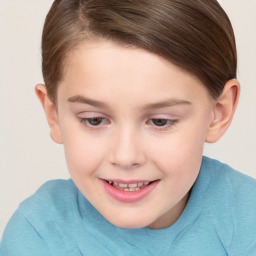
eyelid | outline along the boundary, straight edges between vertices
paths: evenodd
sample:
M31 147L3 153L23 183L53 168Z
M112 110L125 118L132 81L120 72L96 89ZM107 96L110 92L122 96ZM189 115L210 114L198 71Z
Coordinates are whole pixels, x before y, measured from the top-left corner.
M146 124L153 127L153 129L161 131L164 131L172 129L179 121L178 119L167 118L155 117L153 118L151 118L147 120ZM153 121L151 120L157 120L157 119L161 120L165 120L169 122L169 124L161 126L159 126L152 124L147 124Z
M80 118L81 122L88 122L94 119L100 119L101 123L103 120L105 124L107 120L106 118L98 117L90 117L88 118ZM99 125L94 125L88 124L93 127L96 126L101 126Z
M87 111L82 111L78 113L77 112L76 116L79 120L83 127L92 131L96 131L104 128L111 123L110 119L108 116L107 118L105 114L99 112ZM101 123L98 125L91 125L89 122L90 119L102 119Z
M87 118L79 118L80 120L80 124L81 122L82 126L89 130L93 131L97 131L98 130L103 129L108 125L111 123L108 119L101 117L89 117ZM104 121L104 122L102 125L101 123L98 125L93 125L89 123L90 118L91 119L95 119L93 118L97 119L98 118L103 120L100 122Z
M94 111L81 111L77 113L77 116L89 118L99 117L103 118L107 116L106 115L100 112Z

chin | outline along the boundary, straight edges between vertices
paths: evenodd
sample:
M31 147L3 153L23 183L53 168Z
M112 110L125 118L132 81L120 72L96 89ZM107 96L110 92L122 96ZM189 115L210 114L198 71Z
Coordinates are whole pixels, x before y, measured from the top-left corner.
M148 221L147 222L145 218L136 218L129 217L131 218L121 218L109 219L108 221L112 223L114 225L120 228L132 229L136 229L145 227L149 226L152 222Z

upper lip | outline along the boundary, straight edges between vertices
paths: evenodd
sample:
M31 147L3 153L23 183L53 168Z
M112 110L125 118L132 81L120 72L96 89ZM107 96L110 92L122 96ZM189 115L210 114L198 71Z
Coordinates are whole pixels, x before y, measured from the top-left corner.
M103 179L103 180L115 182L125 184L131 184L140 183L149 182L149 183L157 180L142 179L127 180L117 179Z

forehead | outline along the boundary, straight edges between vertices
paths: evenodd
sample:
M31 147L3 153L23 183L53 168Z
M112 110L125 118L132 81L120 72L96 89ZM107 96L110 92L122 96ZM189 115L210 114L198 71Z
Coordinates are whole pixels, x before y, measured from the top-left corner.
M124 96L132 95L134 96L139 95L145 97L150 96L158 100L157 97L161 98L166 97L168 93L171 96L188 98L200 91L201 93L208 94L207 91L199 79L191 74L163 58L140 48L130 47L120 45L107 41L93 41L82 44L68 53L65 63L65 72L62 80L60 84L61 90L65 90L68 94L89 94L93 96L97 93L97 97L113 96L118 93Z

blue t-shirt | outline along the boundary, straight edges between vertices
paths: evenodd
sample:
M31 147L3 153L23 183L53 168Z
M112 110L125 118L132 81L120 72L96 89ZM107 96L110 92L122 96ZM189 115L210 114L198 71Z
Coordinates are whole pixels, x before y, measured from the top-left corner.
M56 180L47 182L31 197L22 203L9 222L4 232L1 244L1 256L8 256L79 256L83 255L88 256L128 256L137 255L144 256L148 255L175 256L256 256L256 180L238 172L220 162L204 157L199 175L192 189L188 203L179 219L170 227L162 229L151 229L147 228L133 229L124 229L116 227L103 218L80 192L71 180Z

